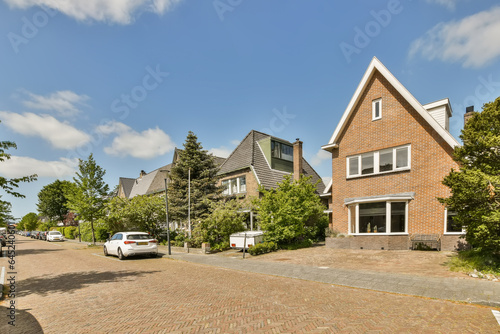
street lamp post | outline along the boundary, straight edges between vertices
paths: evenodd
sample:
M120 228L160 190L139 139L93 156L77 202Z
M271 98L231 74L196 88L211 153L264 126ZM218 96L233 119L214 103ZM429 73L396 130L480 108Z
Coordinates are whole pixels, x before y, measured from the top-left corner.
M165 202L166 214L167 234L168 251L168 255L171 255L171 251L170 232L170 228L168 212L168 191L167 186L168 170L161 170L161 172L165 172L167 173L165 179L164 178L165 186Z
M190 239L191 237L191 226L190 211L191 193L190 188L191 178L190 167L188 170L188 229Z

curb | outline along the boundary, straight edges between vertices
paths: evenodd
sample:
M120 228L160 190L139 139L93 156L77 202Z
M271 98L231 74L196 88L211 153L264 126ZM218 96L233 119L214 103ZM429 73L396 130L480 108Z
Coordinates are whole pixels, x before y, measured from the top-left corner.
M3 299L3 290L5 275L5 267L1 267L0 278L0 299Z

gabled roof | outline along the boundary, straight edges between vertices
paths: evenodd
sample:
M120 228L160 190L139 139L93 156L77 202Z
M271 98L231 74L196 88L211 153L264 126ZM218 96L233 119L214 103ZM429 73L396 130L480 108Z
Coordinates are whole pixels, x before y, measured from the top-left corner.
M123 191L126 197L128 198L133 187L135 180L136 179L129 178L125 178L121 177L119 180L119 183L123 189Z
M338 147L338 141L353 111L360 100L361 97L370 80L377 70L396 90L429 124L444 140L447 143L453 148L456 146L460 145L458 141L436 121L418 101L395 77L375 56L370 63L362 79L348 105L329 142L327 145L322 146L322 149L330 151Z
M289 141L266 134L258 131L252 130L245 137L221 166L218 175L224 175L233 172L245 169L251 169L254 173L258 183L267 189L276 188L277 184L282 181L284 176L290 173L278 170L272 169L263 152L258 142L265 138L269 138L293 146ZM324 185L320 177L303 157L303 176L312 176L312 182L320 181L317 186L319 194L324 191Z
M164 183L165 174L159 171L162 170L169 170L171 167L171 163L155 170L142 176L134 180L133 186L128 198L132 198L136 196L143 195L152 194L164 190Z

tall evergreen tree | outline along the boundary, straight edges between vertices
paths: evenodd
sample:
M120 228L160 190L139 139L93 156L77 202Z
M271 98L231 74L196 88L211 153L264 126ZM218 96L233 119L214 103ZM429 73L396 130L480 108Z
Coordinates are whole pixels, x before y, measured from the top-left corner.
M189 131L188 135L184 144L184 150L178 151L179 157L171 170L169 175L170 181L168 187L169 211L170 220L181 222L188 222L188 180L190 172L191 183L190 187L191 193L190 216L192 224L202 219L209 213L210 202L214 200L221 194L222 190L217 184L218 179L217 175L218 169L213 156L204 149L194 133Z
M475 114L465 125L460 136L463 142L462 146L456 148L454 154L460 165L460 171L453 170L445 178L443 183L451 189L451 197L444 199L440 199L450 210L457 212L454 221L460 227L464 226L466 230L465 237L468 243L475 247L478 251L500 255L500 97L493 102L485 104L482 112Z
M68 200L68 193L73 193L77 190L75 184L69 181L64 181L57 180L52 183L44 186L38 194L38 201L37 206L38 210L42 215L46 216L51 220L63 222L69 210L67 206Z
M91 153L86 161L79 159L79 172L76 173L78 177L72 178L76 184L76 191L68 193L68 208L79 214L79 217L84 220L90 222L92 233L93 244L95 245L95 238L94 223L96 220L105 216L105 208L106 200L109 190L109 186L104 182L103 178L106 172L95 161Z
M0 200L0 227L6 227L8 222L14 219L12 215L11 214L11 204L8 202Z

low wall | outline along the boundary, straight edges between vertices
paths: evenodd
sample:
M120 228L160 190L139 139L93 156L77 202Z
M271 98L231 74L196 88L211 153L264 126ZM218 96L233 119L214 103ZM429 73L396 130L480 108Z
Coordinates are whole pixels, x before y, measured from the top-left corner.
M405 235L401 236L397 235L387 235L367 236L361 235L363 236L352 236L341 238L326 238L325 246L329 248L340 249L359 249L382 250L408 250L410 247L409 237Z
M441 250L446 251L459 251L469 249L470 247L465 240L466 239L460 238L460 235L442 235L441 238Z

